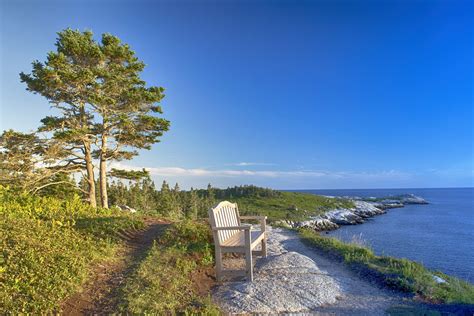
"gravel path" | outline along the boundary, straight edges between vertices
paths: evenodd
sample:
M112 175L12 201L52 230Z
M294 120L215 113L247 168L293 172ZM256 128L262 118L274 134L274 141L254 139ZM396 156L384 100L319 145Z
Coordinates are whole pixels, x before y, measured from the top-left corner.
M215 289L213 297L216 302L226 313L260 313L264 314L273 313L309 313L313 315L383 315L387 309L394 306L412 305L399 294L380 288L360 278L341 263L336 262L320 254L303 243L295 232L278 228L270 229L268 243L269 255L266 259L257 259L255 270L255 279L253 283L243 281L225 282Z

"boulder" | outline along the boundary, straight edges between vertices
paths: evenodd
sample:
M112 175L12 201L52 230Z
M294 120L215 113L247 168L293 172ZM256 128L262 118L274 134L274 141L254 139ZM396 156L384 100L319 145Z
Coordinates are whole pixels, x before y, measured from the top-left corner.
M336 209L331 211L330 211L323 215L322 214L322 218L324 218L330 220L330 221L339 225L350 225L359 224L364 222L364 219L358 215L357 215L350 210L348 209Z
M354 211L353 212L357 215L361 217L366 218L372 217L377 215L384 214L385 212L372 203L361 201L353 201L354 205L356 206Z
M298 221L282 220L274 222L274 225L277 226L287 228L308 228L312 229L316 231L328 231L337 229L339 226L330 220L319 216L315 216L308 220L302 221Z
M326 218L324 218L320 216L315 216L317 217L314 217L309 220L304 221L295 223L293 228L310 228L317 231L325 231L334 230L340 227L337 224Z
M119 205L117 206L120 210L125 211L132 213L136 213L137 211L137 210L126 205Z
M446 283L447 281L444 279L438 276L434 275L432 275L433 280L438 284Z

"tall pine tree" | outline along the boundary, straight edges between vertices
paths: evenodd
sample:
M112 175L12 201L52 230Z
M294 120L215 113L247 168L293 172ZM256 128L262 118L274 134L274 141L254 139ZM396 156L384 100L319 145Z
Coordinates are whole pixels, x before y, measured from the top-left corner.
M150 149L169 128L169 122L155 115L163 112L158 102L162 101L164 88L158 87L146 87L146 83L139 77L145 66L135 55L128 45L124 44L116 37L109 34L103 34L100 43L94 40L92 32L67 29L57 34L56 51L49 53L45 62L34 61L31 74L20 73L21 80L26 83L28 90L43 95L59 112L59 116L49 116L42 120L41 131L50 132L55 139L63 143L63 149L69 153L69 164L80 166L84 168L90 203L96 206L95 180L93 158L99 159L99 180L101 203L102 207L108 207L107 182L107 161L114 160L131 159L138 154L137 149Z

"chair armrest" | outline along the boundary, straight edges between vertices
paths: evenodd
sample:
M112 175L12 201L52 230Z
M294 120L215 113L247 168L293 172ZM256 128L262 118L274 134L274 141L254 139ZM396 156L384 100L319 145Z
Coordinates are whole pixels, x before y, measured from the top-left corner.
M240 216L240 219L247 220L259 220L260 222L260 228L262 232L265 232L266 230L266 222L267 216Z
M251 230L251 225L242 225L240 226L236 226L218 227L213 227L212 229L213 231L230 230Z

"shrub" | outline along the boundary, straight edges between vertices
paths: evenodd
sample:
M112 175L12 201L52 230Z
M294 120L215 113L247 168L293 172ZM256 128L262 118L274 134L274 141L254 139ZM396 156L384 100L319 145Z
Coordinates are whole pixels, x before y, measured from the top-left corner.
M202 255L207 255L212 247L212 238L211 231L207 223L188 220L176 223L166 231L161 240L161 243L167 247L182 249L186 252L190 253L194 253Z

